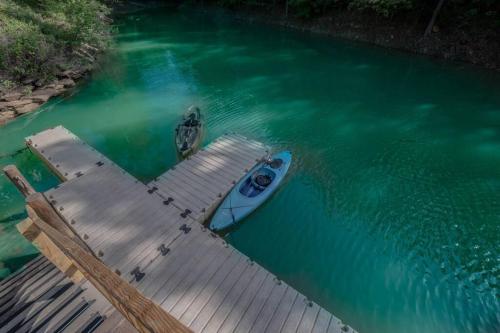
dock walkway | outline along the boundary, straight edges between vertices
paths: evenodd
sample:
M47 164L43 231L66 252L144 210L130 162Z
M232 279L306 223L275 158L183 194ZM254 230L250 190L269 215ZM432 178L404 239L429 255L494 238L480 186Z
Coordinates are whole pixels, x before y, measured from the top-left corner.
M111 161L64 128L59 126L27 138L27 144L65 182L43 194L58 212L103 263L189 328L196 332L353 332L351 328L343 324L340 320L231 246L218 236L205 228L203 224L238 180L268 154L267 148L260 143L235 134L224 135L188 159L178 164L148 184L143 184ZM106 332L130 329L127 321L103 298L96 297L94 287L86 285L84 289L77 286L70 287L94 302L93 310L83 314L61 329L61 332L92 331ZM36 321L54 322L52 319L36 318ZM88 330L89 323L93 323L92 330ZM98 327L94 318L100 318ZM0 333L9 331L1 328Z

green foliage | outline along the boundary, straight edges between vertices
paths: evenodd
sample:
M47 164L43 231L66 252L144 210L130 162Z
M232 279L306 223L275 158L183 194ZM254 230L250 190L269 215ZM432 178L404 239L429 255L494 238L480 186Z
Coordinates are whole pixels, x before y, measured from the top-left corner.
M55 70L56 62L66 58L68 54L83 43L89 44L99 48L105 47L109 40L109 26L103 19L109 12L108 8L98 0L7 0L0 0L0 69L8 77L15 80L21 80L26 77L46 78L52 75Z
M348 7L352 8L364 10L372 10L377 13L387 17L398 11L412 9L415 5L415 0L351 0Z

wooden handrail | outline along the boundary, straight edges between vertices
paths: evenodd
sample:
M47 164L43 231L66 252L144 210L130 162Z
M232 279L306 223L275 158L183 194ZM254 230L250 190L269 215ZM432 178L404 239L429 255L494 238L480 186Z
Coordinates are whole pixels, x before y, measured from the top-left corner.
M143 296L139 291L123 280L106 266L99 260L82 249L77 243L54 228L40 218L35 218L33 221L63 252L66 256L70 258L80 271L108 300L135 328L141 332L159 332L185 333L192 331L175 318L149 299Z
M3 170L8 179L12 182L21 193L24 197L26 197L36 192L26 179L19 171L15 165L7 165L7 166L3 168Z

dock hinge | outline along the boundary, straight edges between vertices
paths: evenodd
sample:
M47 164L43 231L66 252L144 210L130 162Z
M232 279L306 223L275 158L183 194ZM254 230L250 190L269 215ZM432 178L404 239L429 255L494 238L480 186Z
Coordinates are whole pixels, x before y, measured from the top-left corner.
M164 205L168 205L175 200L171 197L168 197L166 201L165 199L163 202Z
M191 230L192 229L185 224L184 224L178 229L184 232L186 234L190 232Z
M131 271L131 275L133 275L136 282L139 282L145 275L145 273L140 271L140 267L138 266Z
M183 218L186 218L188 215L192 213L192 211L188 209L185 209L185 211L179 215Z
M153 188L148 189L147 193L148 192L150 194L151 194L158 190L159 189L155 186L151 187Z
M166 256L170 251L170 248L168 248L164 245L166 244L161 244L158 248L158 252L159 250L162 256Z

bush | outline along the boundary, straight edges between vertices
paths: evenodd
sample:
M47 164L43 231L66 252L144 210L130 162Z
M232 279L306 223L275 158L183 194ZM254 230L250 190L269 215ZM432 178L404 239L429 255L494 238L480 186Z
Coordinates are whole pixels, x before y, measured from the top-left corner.
M89 44L102 49L109 43L109 26L103 19L109 12L108 8L102 3L96 0L68 0L64 1L52 0L17 0L0 0L0 68L6 78L19 81L26 77L40 78L44 79L50 77L56 69L56 62L68 58L72 51L83 43Z

